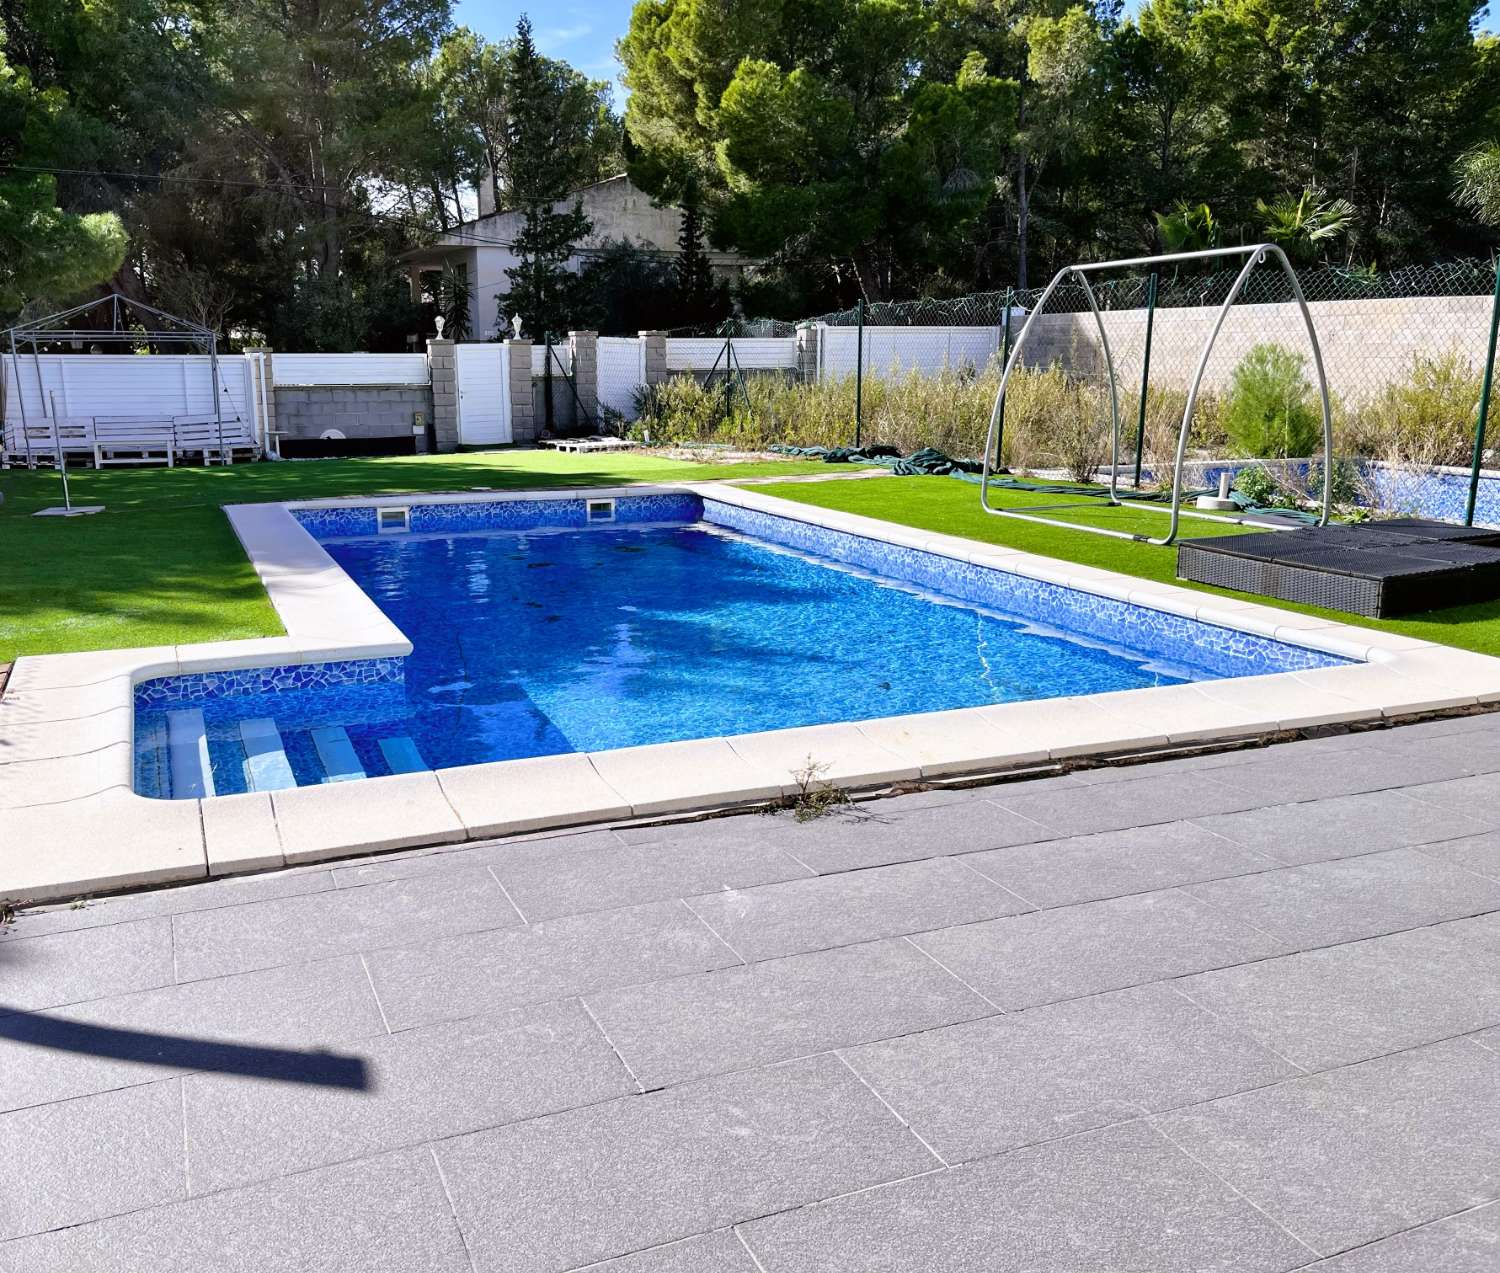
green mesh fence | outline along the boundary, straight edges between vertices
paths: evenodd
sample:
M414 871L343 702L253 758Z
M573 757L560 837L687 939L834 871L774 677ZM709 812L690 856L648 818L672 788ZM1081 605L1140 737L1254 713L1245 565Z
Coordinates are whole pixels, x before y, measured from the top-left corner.
M1382 273L1333 266L1300 271L1297 277L1317 330L1334 415L1337 503L1377 514L1464 517L1481 396L1493 365L1496 263L1469 260ZM885 442L909 451L930 445L964 457L980 453L1002 361L1044 292L1004 290L954 298L866 304L795 323L731 320L718 334L816 338L815 354L800 361L799 377L839 405L802 410L783 402L762 422L766 436L786 443ZM1226 316L1207 363L1191 426L1187 485L1211 485L1222 469L1254 470L1237 479L1263 499L1293 502L1319 489L1322 415L1313 352L1290 283L1275 265L1261 265L1250 276ZM1146 486L1170 484L1187 391L1211 330L1240 270L1169 269L1089 276L1109 345L1121 418L1121 479ZM1110 461L1110 366L1082 284L1066 281L1056 289L1035 321L1007 397L1004 463L1016 471L1084 478ZM1500 394L1487 403L1487 432L1500 446ZM1479 520L1500 522L1499 480L1487 508L1482 497ZM828 418L848 420L845 437L828 437ZM1487 442L1479 456L1486 465L1494 458Z

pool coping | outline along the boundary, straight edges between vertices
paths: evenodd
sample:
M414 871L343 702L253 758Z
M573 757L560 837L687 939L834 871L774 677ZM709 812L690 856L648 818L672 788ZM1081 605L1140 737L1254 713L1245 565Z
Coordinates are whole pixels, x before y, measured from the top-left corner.
M643 818L696 814L795 796L809 764L819 767L816 780L855 790L996 775L1082 759L1259 738L1317 726L1368 723L1500 703L1500 659L1410 638L796 502L717 482L520 491L475 491L231 505L224 509L288 634L281 637L20 658L0 706L0 898L43 900L416 847ZM179 800L144 798L133 791L133 686L146 679L189 672L406 655L412 645L294 517L294 509L686 494L951 558L1360 660L1343 666L581 753L497 762L274 792Z

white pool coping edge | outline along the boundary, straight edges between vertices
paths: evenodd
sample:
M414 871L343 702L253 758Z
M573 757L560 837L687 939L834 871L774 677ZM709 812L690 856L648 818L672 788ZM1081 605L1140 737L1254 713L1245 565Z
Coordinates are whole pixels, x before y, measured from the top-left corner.
M1017 770L1064 760L1249 738L1327 724L1368 722L1500 702L1500 659L1391 634L799 503L718 482L505 492L474 491L227 506L226 513L284 626L284 637L20 658L0 706L0 898L37 901L379 852L636 818L707 811L795 795L800 771L817 764L819 780L854 789ZM621 497L688 492L761 512L949 557L1361 660L1347 666L660 744L594 753L551 756L205 800L162 800L133 793L133 687L141 681L179 673L408 654L412 645L292 515L297 508Z

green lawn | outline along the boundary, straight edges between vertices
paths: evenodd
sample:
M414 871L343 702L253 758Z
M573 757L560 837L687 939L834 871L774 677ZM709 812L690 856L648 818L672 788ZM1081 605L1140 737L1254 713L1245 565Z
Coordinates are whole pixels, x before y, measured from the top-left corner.
M255 464L220 468L77 470L70 475L74 503L107 505L104 514L72 519L31 517L37 509L61 503L59 477L51 470L0 472L0 664L20 655L279 635L282 629L220 506L230 503L406 492L591 485L828 471L819 463L691 464L642 455L567 455L546 451L501 451L439 456Z
M1012 547L1056 558L1226 596L1246 598L1242 595L1175 579L1176 550L992 516L981 511L977 486L946 478L910 478L885 481L771 485L761 490L793 501L883 519L915 527ZM1248 598L1307 614L1321 614L1353 624L1395 632L1500 656L1500 602L1461 606L1382 621L1267 599ZM1104 506L1079 513L1047 514L1138 533L1161 535L1168 521L1164 514ZM1059 497L1004 491L992 502L1010 508L1066 502ZM1239 532L1234 526L1219 526L1201 519L1183 519L1182 537Z
M73 474L74 503L104 503L106 513L78 519L34 519L32 511L60 502L58 476L49 470L0 472L0 663L18 655L278 635L282 629L219 506L229 503L426 491L532 488L830 472L820 463L692 464L641 455L580 456L530 451L492 451L456 455L248 465L223 468L81 470ZM1175 550L989 516L980 511L976 486L943 477L914 477L852 482L784 483L760 488L784 498L1017 548L1149 579L1174 581ZM1452 608L1382 623L1339 614L1331 617L1500 655L1500 603ZM1056 515L1139 533L1162 534L1167 519L1159 513L1100 505ZM1060 496L1004 491L998 502L1017 508L1067 502ZM1185 520L1183 534L1238 533L1234 526ZM1309 614L1311 608L1268 602Z

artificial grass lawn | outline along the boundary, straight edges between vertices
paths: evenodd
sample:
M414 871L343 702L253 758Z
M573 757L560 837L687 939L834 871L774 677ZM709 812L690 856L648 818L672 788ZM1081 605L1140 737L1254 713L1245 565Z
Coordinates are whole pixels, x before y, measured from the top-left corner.
M639 454L571 455L545 451L498 450L454 455L250 464L219 468L77 470L69 473L74 504L105 504L104 513L76 518L34 518L35 510L62 503L59 476L52 470L0 472L0 662L24 655L280 635L283 629L220 506L225 504L413 492L602 485L828 471L819 463L694 464Z
M231 503L416 492L538 488L816 473L831 475L822 463L693 464L641 454L569 455L546 451L501 450L439 456L272 463L215 468L80 470L71 474L74 503L105 503L105 513L76 519L33 518L35 510L61 502L58 474L49 470L0 472L0 662L35 654L279 635L283 629L219 506ZM880 478L867 481L775 484L760 489L784 498L1017 548L1149 579L1175 582L1175 550L989 516L980 510L975 485L942 477ZM1500 602L1430 612L1392 621L1375 621L1268 600L1264 603L1500 655ZM1167 518L1160 513L1100 505L1051 515L1147 534L1163 534ZM997 497L1002 507L1068 504L1068 497L1007 491ZM1241 532L1234 525L1184 519L1183 536ZM1192 584L1179 585L1222 595L1242 596Z
M872 481L768 485L758 489L792 501L883 519L909 526L997 544L1218 595L1229 596L1486 653L1500 656L1500 601L1419 613L1393 620L1376 620L1176 580L1176 547L1161 547L992 516L980 509L977 485L946 478L917 477ZM1162 513L1103 505L1074 512L1046 514L1137 533L1162 535L1169 519ZM1014 508L1071 502L1064 497L1003 490L991 500L999 507ZM1233 525L1184 518L1179 533L1184 538L1245 531Z

